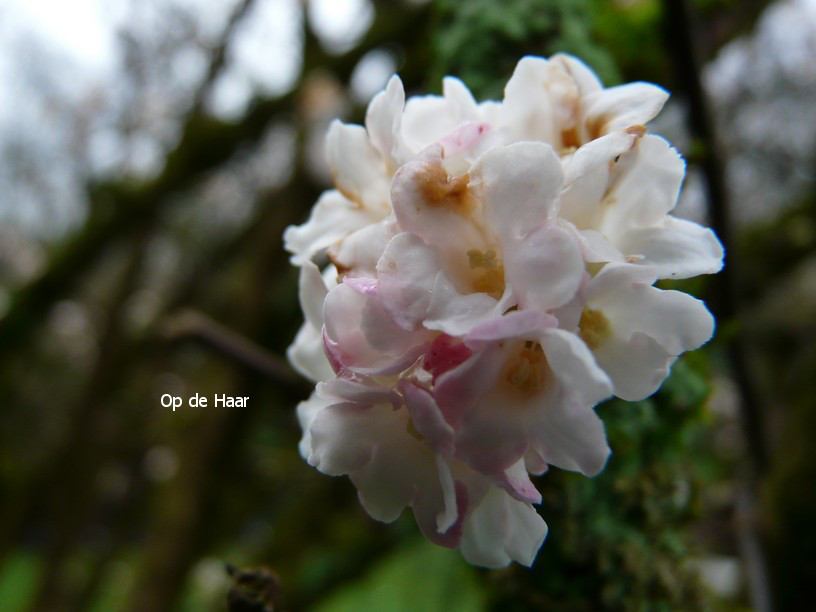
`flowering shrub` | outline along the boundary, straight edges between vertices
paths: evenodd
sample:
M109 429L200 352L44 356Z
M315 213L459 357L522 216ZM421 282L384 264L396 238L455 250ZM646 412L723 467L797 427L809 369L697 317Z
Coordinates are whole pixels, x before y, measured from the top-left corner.
M300 299L306 320L288 353L294 367L318 384L312 396L297 407L302 429L301 454L323 473L350 476L369 515L391 522L409 505L424 535L442 546L459 547L467 561L489 567L532 563L548 528L533 506L542 499L531 478L553 466L593 476L602 470L610 452L595 404L613 395L628 400L642 399L656 392L679 355L708 341L715 323L702 302L682 292L658 289L655 281L717 272L722 267L723 249L712 231L671 215L685 172L685 163L671 145L645 128L667 99L666 91L650 84L634 83L605 89L585 64L565 54L549 58L523 57L506 86L503 101L477 103L460 80L445 78L442 96L406 97L397 76L369 104L364 127L334 121L327 136L327 155L336 188L322 194L305 224L287 229L284 242L300 272ZM321 272L313 261L326 253L330 264Z

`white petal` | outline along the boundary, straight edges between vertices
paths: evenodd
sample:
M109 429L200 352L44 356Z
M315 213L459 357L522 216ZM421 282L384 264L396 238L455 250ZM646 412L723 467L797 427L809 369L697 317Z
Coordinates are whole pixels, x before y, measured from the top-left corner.
M325 408L333 403L329 400L318 396L313 392L309 399L302 401L297 405L296 412L299 424L303 433L302 437L299 443L299 451L302 457L307 460L311 454L312 450L311 436L310 431L311 425L317 415Z
M335 119L331 124L326 139L327 161L337 188L344 196L359 206L370 210L381 218L389 213L389 182L390 174L382 157L369 141L367 132L362 126L345 124Z
M665 222L658 226L627 231L617 242L620 249L627 255L643 256L638 264L652 268L658 277L680 279L693 277L702 274L714 274L722 268L724 252L721 244L712 231L693 222L668 216Z
M444 503L444 510L437 515L437 531L441 534L449 530L457 520L458 516L455 487L454 480L448 463L441 457L437 455L436 460L440 483L442 488Z
M325 353L321 329L313 326L306 322L300 328L293 343L288 348L286 354L288 359L295 369L302 375L313 382L328 380L334 376L334 372L327 358Z
M662 290L642 284L633 284L629 286L622 286L603 295L592 299L590 305L594 309L601 310L609 321L614 334L624 339L636 332L641 332L656 340L670 355L678 355L685 351L696 349L711 338L714 330L714 319L701 301L683 292Z
M377 148L384 158L389 159L393 156L397 145L398 136L401 129L402 114L405 102L405 95L402 83L398 76L394 74L389 81L385 89L377 94L370 103L367 110L365 121L366 128L372 145Z
M322 275L318 268L312 262L308 261L302 266L299 277L299 299L306 321L319 330L323 324L323 303L328 292L327 288Z
M568 73L575 82L578 87L579 95L583 97L589 94L602 89L602 84L593 71L581 60L571 55L564 53L557 53L549 58L549 62L556 65L560 65L563 70Z
M323 193L313 208L309 218L304 224L297 226L289 226L284 233L284 243L286 250L292 253L291 262L295 265L301 265L321 250L331 246L355 231L377 221L379 217L370 210L353 203L336 190L331 190Z
M494 148L480 156L473 169L471 184L481 195L488 222L504 237L520 238L543 223L555 212L554 205L562 184L563 175L559 158L548 144L533 142L520 142L504 147Z
M581 146L570 156L564 160L564 186L571 186L574 182L579 181L600 168L608 169L609 165L617 157L633 149L636 145L640 137L636 131L616 131L593 140Z
M554 145L560 142L560 134L556 133L555 127L557 122L553 101L547 86L551 83L551 69L546 59L528 56L523 58L518 62L512 75L505 87L504 98L501 109L501 122L511 133L514 140L533 140L546 142ZM577 99L577 88L575 92Z
M648 83L636 82L609 88L588 95L583 101L585 112L585 120L593 137L597 137L618 130L625 129L632 126L645 124L657 115L670 95L660 87Z
M540 341L550 367L570 395L583 405L592 406L610 396L612 391L611 384L607 376L597 365L591 351L577 335L560 329L552 328L543 331Z
M481 118L478 106L472 94L467 87L460 79L449 76L443 77L443 97L447 100L455 115L459 117L462 122L469 121L478 122Z
M663 139L657 136L646 135L638 142L638 146L629 154L622 156L615 171L617 179L604 200L606 212L600 231L614 240L628 230L639 227L648 227L662 222L676 202L685 172L685 162L673 148Z
M615 395L627 401L636 401L644 399L656 391L668 375L672 364L676 358L664 349L658 342L641 332L636 332L627 338L614 335L601 344L593 351L597 361L613 382Z
M366 275L374 278L376 265L388 242L398 231L396 224L390 217L376 223L368 225L356 231L350 235L336 248L330 251L330 255L333 262L346 273L354 275Z
M572 300L581 284L584 273L584 261L577 242L570 232L553 223L547 223L530 233L517 244L506 240L504 259L505 273L507 280L520 307L544 311L560 307Z
M512 560L527 566L532 565L536 555L547 534L547 525L531 505L514 499L501 489L493 487L465 522L461 546L462 553L465 559L476 565L492 568L506 567Z

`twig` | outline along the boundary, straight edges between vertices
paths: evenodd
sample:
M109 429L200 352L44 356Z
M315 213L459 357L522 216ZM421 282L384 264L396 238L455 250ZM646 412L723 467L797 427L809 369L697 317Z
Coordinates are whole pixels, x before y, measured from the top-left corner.
M279 382L291 385L299 384L301 380L282 357L268 352L244 336L229 329L200 312L188 309L176 313L168 318L163 328L163 335L167 340L176 341L188 338L194 338L250 368L254 371Z

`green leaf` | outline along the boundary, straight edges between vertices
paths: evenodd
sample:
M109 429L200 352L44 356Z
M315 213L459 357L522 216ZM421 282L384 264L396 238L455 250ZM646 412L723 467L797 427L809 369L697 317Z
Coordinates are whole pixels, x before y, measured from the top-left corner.
M483 610L486 606L484 594L477 580L476 570L465 563L458 551L442 548L423 540L408 544L384 559L358 582L351 584L334 593L315 608L317 612L347 612L362 610L376 610L380 612L396 612L420 610L424 612L465 612Z

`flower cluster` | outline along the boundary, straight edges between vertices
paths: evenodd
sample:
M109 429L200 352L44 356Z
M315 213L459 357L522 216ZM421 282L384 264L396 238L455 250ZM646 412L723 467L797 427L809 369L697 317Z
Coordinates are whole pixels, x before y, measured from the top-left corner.
M722 266L723 249L712 231L671 215L685 172L684 161L671 146L644 126L663 106L667 92L647 83L635 83L605 89L585 64L565 54L549 58L523 57L507 84L503 101L477 103L461 81L446 77L442 96L406 97L396 75L369 105L364 127L334 122L327 135L327 155L336 188L322 194L305 224L287 229L284 242L300 272L300 299L306 320L288 354L297 369L318 383L312 396L297 407L304 434L299 449L309 463L328 475L349 475L367 512L379 521L392 521L409 505L424 535L440 545L459 548L471 563L496 568L514 561L530 566L548 530L533 506L542 498L530 478L553 466L593 476L602 470L610 452L595 404L613 395L630 401L644 398L656 391L681 353L698 347L712 337L714 321L702 302L684 293L654 287L655 281L717 272ZM314 263L326 253L329 263L322 273Z

